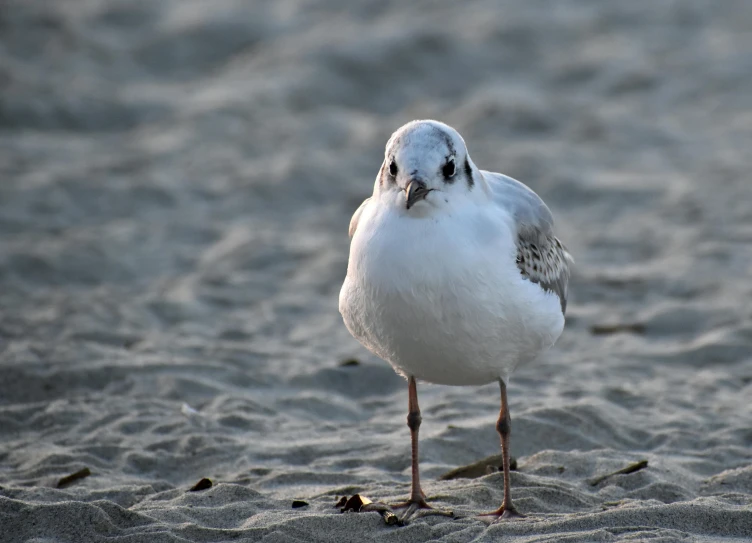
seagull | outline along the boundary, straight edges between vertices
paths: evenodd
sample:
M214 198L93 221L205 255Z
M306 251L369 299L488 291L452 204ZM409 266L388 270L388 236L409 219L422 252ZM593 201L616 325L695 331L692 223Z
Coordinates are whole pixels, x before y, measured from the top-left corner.
M573 258L554 234L552 213L540 197L527 186L507 176L478 169L469 156L463 137L452 127L432 119L409 122L393 133L386 145L384 159L374 184L373 194L357 208L348 227L351 240L347 272L339 297L339 308L347 329L363 346L387 362L408 381L408 424L411 434L412 485L409 500L394 507L406 507L402 521L432 512L421 487L419 472L418 434L422 419L418 402L417 380L443 385L468 386L499 382L502 403L496 425L502 448L504 493L501 507L485 515L505 520L524 516L513 505L510 488L510 442L511 420L507 398L507 383L515 367L531 361L555 343L564 328L568 281Z

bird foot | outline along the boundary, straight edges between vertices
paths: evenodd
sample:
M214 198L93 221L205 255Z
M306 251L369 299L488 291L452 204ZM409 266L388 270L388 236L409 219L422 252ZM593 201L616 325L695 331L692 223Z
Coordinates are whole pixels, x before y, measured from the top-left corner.
M418 498L412 498L404 502L402 502L389 506L393 509L399 509L406 508L405 512L399 517L400 524L404 524L411 520L428 516L441 516L454 517L453 511L435 509L427 503L424 497Z
M505 506L503 503L497 510L490 512L478 514L479 517L497 517L491 523L497 522L501 520L512 520L524 518L527 516L518 512L514 506Z

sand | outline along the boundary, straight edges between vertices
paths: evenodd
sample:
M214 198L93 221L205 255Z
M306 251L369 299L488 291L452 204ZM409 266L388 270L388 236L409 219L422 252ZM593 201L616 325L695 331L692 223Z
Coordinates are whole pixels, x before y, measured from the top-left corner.
M664 2L387 2L5 0L0 10L0 535L2 543L98 542L471 541L752 541L752 163L752 4L744 0ZM340 514L334 503L345 494L392 501L406 497L410 479L406 382L350 338L337 311L337 295L346 270L349 216L372 188L387 137L401 123L423 117L441 119L461 130L477 165L522 179L550 203L560 236L576 258L566 330L555 348L514 375L509 390L513 423L513 494L527 519L488 526L472 514L500 505L502 475L440 480L447 471L498 453L496 386L461 388L421 384L421 466L429 500L464 517L420 519L405 527L386 526L377 512ZM648 467L591 484L593 479L646 459ZM57 489L58 480L85 468L91 473ZM187 491L203 477L214 482L209 490Z

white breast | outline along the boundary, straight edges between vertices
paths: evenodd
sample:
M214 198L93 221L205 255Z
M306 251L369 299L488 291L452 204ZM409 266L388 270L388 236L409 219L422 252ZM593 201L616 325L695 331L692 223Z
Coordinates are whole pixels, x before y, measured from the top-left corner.
M340 293L340 309L347 327L354 337L377 355L386 360L401 374L440 384L457 385L485 384L507 376L519 364L531 360L554 343L562 331L564 322L558 298L522 277L515 263L516 251L510 218L500 208L471 206L441 215L417 218L400 213L389 207L372 205L364 210L352 241L347 277Z

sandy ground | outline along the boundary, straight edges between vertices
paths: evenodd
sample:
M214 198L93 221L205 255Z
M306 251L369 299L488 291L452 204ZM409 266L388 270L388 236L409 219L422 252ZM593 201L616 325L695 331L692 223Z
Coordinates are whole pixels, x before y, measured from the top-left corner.
M750 541L752 537L752 245L752 3L745 0L599 2L595 0L507 2L258 1L4 0L0 12L0 540L4 542L445 541ZM405 498L410 481L405 382L350 338L337 311L337 296L346 268L349 216L371 189L389 133L408 120L427 117L442 119L461 130L477 165L525 180L551 205L559 233L577 259L565 332L554 350L516 373L509 390L513 422L513 493L528 519L489 526L473 518L425 518L402 528L386 526L377 513L339 514L336 498L358 492L377 500ZM433 503L467 515L499 506L502 490L501 474L441 482L442 473L500 451L494 425L498 407L498 387L461 388L420 385L423 484ZM644 459L649 467L592 484L592 479ZM85 467L92 475L56 489L59 479ZM209 490L186 492L203 476L215 482ZM293 510L295 498L310 504Z

